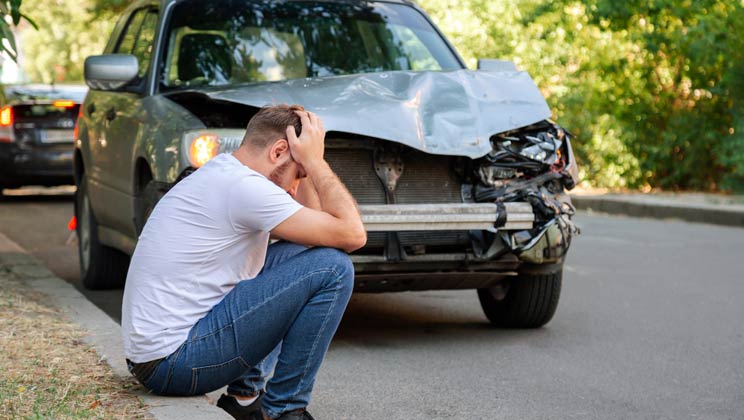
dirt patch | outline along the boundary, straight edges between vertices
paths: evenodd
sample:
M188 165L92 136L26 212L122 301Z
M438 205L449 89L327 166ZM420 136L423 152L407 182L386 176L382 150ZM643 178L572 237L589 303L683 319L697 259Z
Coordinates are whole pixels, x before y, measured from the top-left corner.
M0 265L0 418L60 419L79 418L124 419L151 419L143 403L132 391L142 389L133 379L123 379L117 376L92 348L83 342L85 331L71 322L57 309L49 306L48 299L43 295L28 288Z

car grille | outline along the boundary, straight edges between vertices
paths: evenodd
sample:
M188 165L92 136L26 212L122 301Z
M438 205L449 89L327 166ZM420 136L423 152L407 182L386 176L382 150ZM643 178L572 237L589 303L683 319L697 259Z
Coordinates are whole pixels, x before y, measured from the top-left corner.
M461 203L461 184L453 170L454 157L433 155L405 147L401 154L404 169L397 185L396 196L397 204L454 203ZM336 142L328 139L324 157L355 198L359 204L386 204L384 187L374 171L373 154L375 143L369 140L360 140L357 148L354 141ZM468 233L464 231L417 231L413 232L399 232L399 239L408 252L421 252L423 247L427 252L452 250L456 249L461 251L469 245ZM386 234L382 232L369 232L367 245L362 251L373 252L381 250L384 246Z
M327 149L325 152L325 158L331 167L350 191L359 204L385 204L385 193L381 183L374 171L373 165L372 150L342 148L344 149Z

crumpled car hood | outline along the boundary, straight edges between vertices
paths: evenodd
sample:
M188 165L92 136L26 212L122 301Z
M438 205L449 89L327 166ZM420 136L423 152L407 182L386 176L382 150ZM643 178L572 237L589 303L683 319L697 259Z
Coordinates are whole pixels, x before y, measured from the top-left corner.
M466 156L472 158L480 157L491 151L490 137L495 134L529 125L548 118L551 114L547 103L527 72L509 71L490 72L486 71L457 70L440 72L422 72L400 71L319 78L297 79L279 82L246 85L216 90L208 89L202 92L214 99L259 107L269 104L300 104L321 116L326 130L358 134L398 142L431 154Z

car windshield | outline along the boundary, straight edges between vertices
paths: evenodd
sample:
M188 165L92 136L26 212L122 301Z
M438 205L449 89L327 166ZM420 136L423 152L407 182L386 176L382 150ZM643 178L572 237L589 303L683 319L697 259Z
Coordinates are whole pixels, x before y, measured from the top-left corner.
M179 2L175 7L166 33L168 49L162 64L161 85L165 91L205 85L211 86L364 73L399 70L449 70L462 68L459 61L430 23L414 8L406 5L380 2L328 2L298 1L294 2L229 0L217 2L198 0Z

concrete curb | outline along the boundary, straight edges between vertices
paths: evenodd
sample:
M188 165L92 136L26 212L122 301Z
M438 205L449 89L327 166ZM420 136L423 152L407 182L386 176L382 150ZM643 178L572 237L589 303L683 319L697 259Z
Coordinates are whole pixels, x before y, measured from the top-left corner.
M23 278L29 287L49 297L51 303L62 310L72 322L88 331L85 341L108 363L116 374L122 377L130 377L124 358L120 326L105 313L89 301L73 286L53 274L40 262L0 232L0 265L5 266L18 277ZM156 420L180 420L185 419L224 420L232 418L226 412L212 404L207 396L185 397L162 397L142 392L138 395L148 407L150 413Z
M635 217L642 217L664 219L671 218L700 223L705 223L728 226L744 227L744 208L740 206L728 206L709 204L698 204L646 200L631 197L613 196L587 196L571 195L572 201L578 210L590 210L604 213L625 215Z

